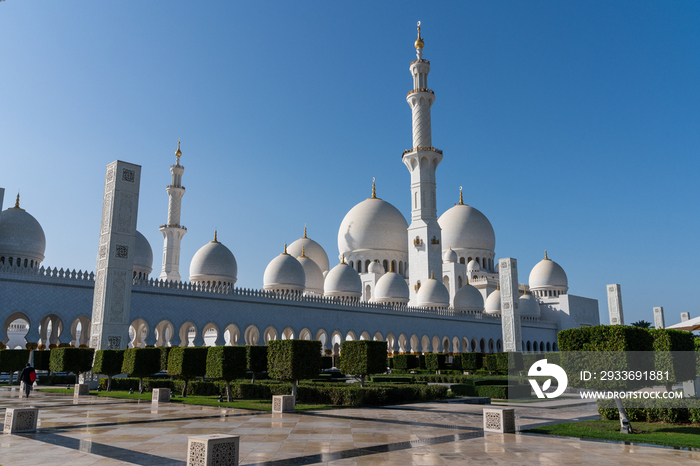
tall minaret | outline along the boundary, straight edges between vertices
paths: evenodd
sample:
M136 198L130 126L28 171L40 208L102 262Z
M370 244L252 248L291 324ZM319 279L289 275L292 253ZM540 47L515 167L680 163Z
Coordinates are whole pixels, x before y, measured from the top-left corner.
M178 148L176 152L176 164L170 167L172 178L171 184L165 188L169 196L168 213L167 224L161 225L160 230L164 238L162 270L158 279L172 281L180 281L181 277L179 273L180 245L182 239L188 230L180 224L181 206L181 199L185 192L185 188L182 185L182 175L184 172L184 166L180 165L180 159L181 155L180 146L180 141L178 141Z
M422 58L424 42L420 34L420 21L418 27L418 37L415 43L417 59L411 62L410 69L413 80L413 89L407 94L407 101L412 110L413 136L413 148L404 152L403 161L411 175L411 202L412 210L411 223L408 229L410 275L409 280L412 302L419 287L429 279L432 272L438 278L442 276L441 231L437 221L436 200L436 184L435 171L443 157L442 152L432 146L431 135L431 107L435 99L434 92L428 88L427 79L430 69L430 62Z

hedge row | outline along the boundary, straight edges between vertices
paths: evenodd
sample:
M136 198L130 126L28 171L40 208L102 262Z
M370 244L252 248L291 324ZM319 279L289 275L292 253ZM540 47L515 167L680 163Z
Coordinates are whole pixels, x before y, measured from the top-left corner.
M531 389L529 385L478 385L456 384L451 386L451 390L455 395L464 396L473 396L488 397L497 399L518 398L525 398L531 396Z
M648 402L648 407L626 407L626 412L631 422L663 422L671 424L700 423L700 404L695 400L682 399L664 400L660 399L653 402ZM613 400L598 400L598 412L603 419L608 420L619 420L619 412Z
M20 371L25 367L29 360L30 350L22 349L4 349L0 351L0 372L16 372Z

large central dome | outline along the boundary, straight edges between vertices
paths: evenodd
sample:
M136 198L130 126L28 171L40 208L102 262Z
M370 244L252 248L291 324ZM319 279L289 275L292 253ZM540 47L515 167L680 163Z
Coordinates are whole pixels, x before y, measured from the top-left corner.
M445 247L452 247L452 249L481 249L489 251L495 251L495 234L492 225L485 215L477 209L465 204L457 204L441 215L438 222L442 230L442 242Z
M395 252L407 256L408 252L408 240L407 231L408 225L402 214L394 206L387 202L375 197L367 199L358 204L350 210L341 223L338 235L338 248L340 254L345 254L346 258L351 257L355 254L367 251Z

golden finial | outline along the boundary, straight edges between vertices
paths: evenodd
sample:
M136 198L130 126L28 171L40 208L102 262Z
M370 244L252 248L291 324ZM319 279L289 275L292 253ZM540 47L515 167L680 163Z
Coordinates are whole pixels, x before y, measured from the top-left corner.
M284 250L283 255L288 255L287 248L287 243L285 243L284 246Z
M215 231L214 240L210 242L212 243L219 243L218 240L218 232L215 228Z
M180 148L180 139L178 139L178 146L177 150L175 154L178 159L182 154Z
M371 197L372 199L376 199L376 192L375 179L373 176L372 189L372 195Z
M304 230L304 234L303 238L307 238L307 225L305 222Z
M394 264L393 260L390 264L390 273L395 273L394 268Z
M305 254L305 246L302 246L302 253L300 257L306 257Z
M526 285L525 288L524 286L523 296L528 294L528 290Z
M545 248L545 253L544 260L550 260L548 257L547 251Z
M497 287L496 291L500 291L500 282L501 281L497 282Z
M460 186L460 196L459 205L464 205L463 199L462 186Z
M422 49L424 46L424 42L420 34L421 29L420 26L421 22L419 21L418 20L417 27L417 35L418 33L417 39L414 45L416 49Z
M341 264L345 264L345 257L343 252L341 259Z
M15 206L10 209L16 209L24 211L24 209L20 208L20 196L19 191L16 198L16 201Z
M431 275L430 279L434 279L434 273L432 269L431 271Z

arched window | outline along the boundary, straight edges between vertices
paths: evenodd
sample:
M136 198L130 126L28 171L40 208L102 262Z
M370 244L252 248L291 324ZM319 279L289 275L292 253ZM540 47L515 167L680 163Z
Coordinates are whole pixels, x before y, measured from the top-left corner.
M0 258L0 263L3 264L5 263L5 257L3 256L1 257Z
M350 261L349 264L350 267L354 269L354 261Z
M545 349L544 342L540 342L539 346L540 348L540 352L544 352Z
M399 272L397 272L401 275L403 275L403 262L401 261L399 261Z
M384 270L387 271L389 270L388 263L388 261L386 260L384 260L383 263Z
M458 288L456 289L460 289L463 285L462 277L460 276L458 276L458 281L457 279L458 284Z
M550 342L547 342L546 345L546 351L549 352L551 351L551 347Z
M459 262L461 264L465 264L465 259L464 257L460 257Z
M362 262L359 260L358 259L356 266L357 264L357 269L358 273L362 273Z
M528 352L531 351L531 342L528 341L526 344L526 349Z
M472 257L469 257L467 261L467 262L471 262L472 261Z
M391 264L394 271L398 270L397 269L397 265L395 259ZM389 271L385 269L385 272L387 272Z
M367 272L369 268L369 266L371 262L370 260L366 260L365 263L365 271Z

